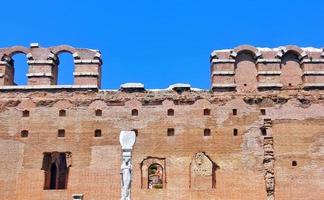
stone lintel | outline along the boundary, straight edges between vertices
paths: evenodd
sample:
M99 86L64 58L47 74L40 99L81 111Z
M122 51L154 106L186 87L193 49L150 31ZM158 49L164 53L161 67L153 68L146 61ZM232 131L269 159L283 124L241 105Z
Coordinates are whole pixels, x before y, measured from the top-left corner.
M102 61L98 59L94 59L90 60L92 59L87 60L83 60L77 59L79 60L74 60L74 63L77 64L100 64L101 66L102 62Z
M35 90L40 89L44 90L51 89L98 89L98 86L96 85L23 85L25 86L17 85L11 85L9 86L0 86L0 90Z
M235 72L233 71L215 71L212 73L213 77L215 75L235 75Z
M324 87L324 83L304 83L303 86L305 88L323 88Z
M73 72L73 75L76 76L87 76L98 77L99 75L99 73L95 72Z
M30 43L30 48L39 48L40 47L39 43Z
M213 84L212 87L215 88L236 88L236 84Z
M29 60L26 62L30 65L35 64L36 65L40 65L44 64L49 65L47 64L52 65L53 65L56 63L52 60Z
M168 87L167 90L173 90L179 92L186 91L190 91L191 89L191 85L186 83L175 83L177 84L173 84Z
M9 67L12 67L8 61L0 61L0 65L5 65Z
M324 63L324 59L303 59L301 63Z
M280 75L281 73L281 71L258 71L258 75Z
M140 83L125 83L121 85L120 84L120 89L121 91L130 92L140 92L145 91L145 89L144 84Z
M235 63L235 60L233 59L212 59L211 62L212 63L214 64L219 63Z
M305 71L304 70L303 75L324 75L324 71Z
M29 77L52 77L53 76L52 73L45 73L39 72L41 73L27 73L26 76Z
M264 59L258 58L260 59L257 59L256 63L280 63L281 61L281 59Z

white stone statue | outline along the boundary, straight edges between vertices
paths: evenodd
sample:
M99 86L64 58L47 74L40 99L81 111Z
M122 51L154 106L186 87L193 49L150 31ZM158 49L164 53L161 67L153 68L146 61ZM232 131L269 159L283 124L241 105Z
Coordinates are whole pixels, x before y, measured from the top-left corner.
M130 200L131 198L131 188L132 174L131 155L131 151L136 139L136 135L134 131L121 131L120 136L120 143L122 147L122 156L121 173L120 171L121 177L121 200Z
M130 196L131 178L131 174L132 166L130 162L130 157L124 157L123 162L121 166L121 178L122 182L121 187L122 185L121 192L122 190L121 194L122 194L121 200L130 200Z

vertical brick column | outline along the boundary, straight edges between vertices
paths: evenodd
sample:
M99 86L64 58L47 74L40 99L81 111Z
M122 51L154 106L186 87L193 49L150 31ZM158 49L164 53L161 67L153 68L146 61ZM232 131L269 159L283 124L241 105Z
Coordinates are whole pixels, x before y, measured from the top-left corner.
M6 58L1 61L0 62L0 86L10 85L14 85L14 68L12 64L14 62L11 59L6 57Z
M55 85L57 82L57 65L55 61L51 60L30 60L29 62L28 60L29 69L29 73L27 74L28 80L28 85Z
M39 48L38 44L36 42L35 44L31 44L31 53L27 54L29 69L27 76L28 78L28 85L55 85L57 82L57 65L58 65L56 56L47 49L45 48Z
M234 79L235 72L234 69L235 60L227 58L225 58L229 56L228 55L224 55L220 52L213 52L211 55L211 78L212 90L215 91L231 91L235 90L236 87Z
M75 59L74 62L75 66L73 76L74 74L74 85L80 85L95 86L99 88L100 88L101 84L101 68L102 62L101 60L99 57L92 59Z
M316 88L323 88L324 86L324 58L318 56L317 58L307 59L303 59L302 63L301 63L303 70L303 79L304 85L303 85L305 89Z
M262 90L265 89L272 89L276 88L279 89L283 86L280 82L280 77L281 71L280 66L281 60L276 58L259 58L257 61L257 66L258 72L257 76L258 82L258 88Z

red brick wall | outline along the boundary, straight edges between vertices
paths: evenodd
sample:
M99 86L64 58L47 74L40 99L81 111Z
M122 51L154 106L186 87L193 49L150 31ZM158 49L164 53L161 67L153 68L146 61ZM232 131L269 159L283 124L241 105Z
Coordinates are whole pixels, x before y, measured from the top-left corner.
M72 199L72 194L83 193L86 200L120 199L120 162L121 151L118 137L121 130L138 129L138 135L133 154L133 172L132 195L134 199L266 199L263 139L260 130L264 118L271 118L275 160L275 199L322 199L324 194L321 190L323 177L321 161L323 157L323 119L324 107L319 93L305 92L296 99L294 94L283 92L275 94L260 94L256 96L199 92L185 92L181 94L166 91L141 93L103 92L88 92L76 91L67 93L63 90L55 93L43 91L1 93L0 132L0 200L7 200L64 200ZM72 166L70 170L67 190L43 190L44 182L44 172L41 168L43 152L68 151L72 153ZM189 188L190 167L193 157L198 152L205 152L219 167L216 171L216 188L204 190ZM140 163L149 156L165 158L166 179L165 188L160 190L149 190L141 187L141 174ZM166 137L167 128L175 128L175 136ZM65 138L57 138L57 129L65 129ZM94 129L102 129L102 138L94 138ZM29 138L21 138L19 132L24 129L29 131ZM211 108L211 116L203 116L204 108ZM131 111L134 107L139 110L139 116L131 116ZM25 108L30 111L30 117L22 117L22 112ZM205 128L211 129L211 136L202 136ZM60 109L66 109L66 116L61 118L58 114ZM95 109L103 109L103 116L95 116ZM169 108L174 109L174 116L166 116ZM266 116L260 115L260 108L266 108ZM299 163L295 168L291 166L292 159ZM233 136L233 128L238 129L238 136ZM237 116L232 116L232 109L237 109Z

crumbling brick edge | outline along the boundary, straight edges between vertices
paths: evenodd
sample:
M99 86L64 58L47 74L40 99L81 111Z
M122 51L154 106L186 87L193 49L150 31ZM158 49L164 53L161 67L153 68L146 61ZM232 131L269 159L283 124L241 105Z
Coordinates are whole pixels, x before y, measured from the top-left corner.
M271 130L272 123L271 119L264 119L264 124L262 128L265 129L265 133L263 142L264 156L263 162L264 170L264 175L265 185L267 196L267 200L275 200L275 175L274 168L275 160L274 153L273 138Z

